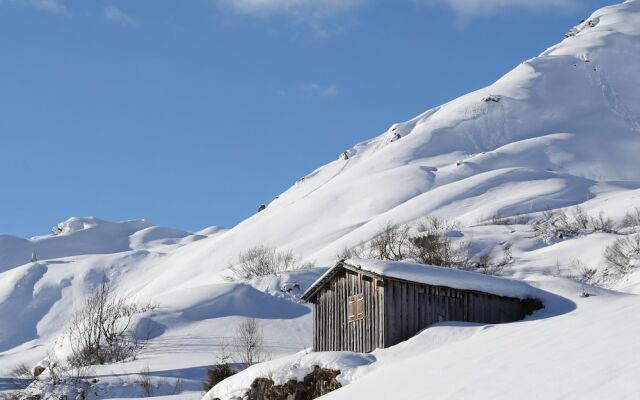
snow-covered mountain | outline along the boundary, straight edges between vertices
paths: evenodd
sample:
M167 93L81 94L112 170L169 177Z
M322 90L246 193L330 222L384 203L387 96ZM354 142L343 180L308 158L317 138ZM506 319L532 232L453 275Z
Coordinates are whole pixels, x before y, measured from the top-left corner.
M633 398L640 390L640 340L630 333L640 329L640 298L593 287L594 297L580 298L584 286L552 273L568 271L573 260L580 259L590 267L601 267L603 251L617 236L609 233L596 233L562 241L545 241L533 236L530 225L494 225L493 215L537 215L544 210L581 205L591 216L602 212L617 221L640 203L640 0L631 0L599 10L569 32L562 42L520 65L493 84L428 111L408 121L395 124L376 137L346 150L339 158L301 178L264 209L231 229L212 228L193 233L155 226L145 221L107 222L92 218L73 218L59 225L54 234L28 239L0 235L0 375L19 362L36 362L52 347L78 304L106 274L122 292L161 305L146 322L155 332L149 346L137 361L98 369L100 376L132 375L148 364L160 376L185 376L185 393L177 398L199 398L199 379L229 336L230 327L246 316L263 321L270 351L275 356L295 353L311 345L310 309L278 289L295 281L304 289L323 272L322 268L240 283L227 282L228 268L243 250L260 245L290 250L301 260L325 267L331 265L340 251L370 239L386 222L407 223L432 215L459 221L462 236L480 248L510 242L516 259L511 275L558 295L575 305L551 307L533 321L495 326L448 326L429 329L414 340L382 352L357 365L345 382L350 385L327 396L335 398L372 398L381 393L394 398L418 398L421 386L442 384L442 390L429 389L430 398L575 398ZM612 288L629 293L640 293L640 275L634 274ZM28 263L34 250L39 261Z

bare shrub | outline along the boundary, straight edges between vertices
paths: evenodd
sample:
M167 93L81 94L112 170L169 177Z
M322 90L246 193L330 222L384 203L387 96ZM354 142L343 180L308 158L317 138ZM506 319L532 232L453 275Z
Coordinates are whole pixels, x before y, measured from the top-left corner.
M363 257L382 260L399 261L411 260L417 263L471 270L469 244L465 241L456 242L449 236L450 232L459 229L459 225L437 217L430 217L413 225L404 225L394 224L390 222L384 225L381 229L370 241L359 247L345 249L337 255L338 260Z
M137 383L141 386L143 393L144 397L154 397L154 388L152 383L152 379L149 367L145 366L138 375Z
M507 270L508 270L513 262L512 249L512 245L509 243L505 243L501 248L502 255L499 259L495 259L492 257L493 249L481 255L475 265L477 272L489 275L502 275Z
M11 370L10 375L11 376L15 378L29 379L32 380L36 378L34 374L33 369L29 367L24 363L21 363L16 366Z
M627 212L626 213L622 220L621 225L622 228L627 228L640 227L640 207L637 207L632 210Z
M183 380L181 377L177 377L174 383L172 394L176 395L182 393L183 391L184 385Z
M307 270L312 269L316 267L316 263L315 260L313 261L308 261L301 264L297 265L296 270Z
M232 356L228 352L228 347L224 340L221 346L221 351L218 355L216 364L207 370L207 380L203 384L203 390L207 392L221 381L237 373L237 371L232 368L229 362Z
M234 342L235 353L238 361L248 366L264 361L269 357L265 350L264 345L264 337L262 329L259 323L256 319L251 318L245 320L239 324L235 331Z
M576 229L581 230L585 230L589 229L590 219L588 215L581 206L577 206L572 209L573 223Z
M541 236L547 238L558 238L562 239L566 237L571 237L576 236L579 232L578 226L570 221L569 217L564 210L548 210L543 212L541 217L533 222L532 227L537 236Z
M513 225L513 222L511 218L506 216L501 215L499 212L496 212L491 218L490 220L493 226L494 225L499 225L508 226Z
M607 266L618 275L623 276L640 266L640 234L635 234L622 237L615 240L613 244L612 244L605 249L604 258Z
M356 246L354 247L347 247L343 248L340 252L336 254L335 259L336 257L336 261L347 260L345 259L363 258L363 254L364 252L361 246Z
M592 268L585 265L581 260L576 258L576 259L571 260L570 265L571 268L574 272L575 279L579 282L585 284L594 285L598 285L600 281L598 272L598 268Z
M97 288L94 293L86 299L83 305L74 315L68 328L67 335L72 352L68 360L70 366L77 367L121 361L134 357L145 345L145 341L136 337L131 328L132 323L137 315L154 309L155 305L134 303L116 293L111 283L105 279Z
M36 375L34 374L34 370L23 363L17 365L10 371L9 375L12 386L17 389L22 389L28 386L29 384L37 379Z
M207 381L203 385L203 390L208 391L220 382L229 377L237 373L229 364L230 363L224 362L222 363L217 363L207 370Z
M439 217L433 216L429 216L417 222L415 226L415 230L419 233L439 232L442 233L458 230L461 228L460 224L454 221L450 221Z
M499 212L494 213L488 220L491 225L500 225L504 226L509 227L513 225L519 225L528 224L530 217L526 215L515 215L507 216L503 215ZM485 222L484 220L480 222Z
M58 385L65 381L69 379L69 372L70 368L69 364L63 361L58 359L53 352L48 352L47 355L49 362L47 369L49 373L50 383L54 385Z
M557 238L562 239L588 233L597 232L616 233L617 231L614 221L601 212L595 217L590 217L579 205L571 209L570 214L563 210L552 210L544 211L541 217L537 219L532 223L532 227L537 236L545 238Z
M410 227L407 225L399 225L389 222L369 241L369 249L370 257L375 259L397 261L405 259L408 255L409 237Z
M469 269L470 252L468 242L463 242L455 243L447 233L459 227L454 224L436 217L431 217L417 224L416 229L417 233L413 235L409 238L410 247L408 253L413 261L423 264L464 269Z
M592 231L596 232L615 233L617 232L614 221L610 218L605 216L602 210L598 215L598 217L592 217L589 219L590 223L590 227Z
M91 373L91 368L81 368L73 367L63 360L59 360L53 352L47 352L47 363L42 365L43 369L46 365L47 374L41 373L36 377L35 370L30 368L23 364L17 365L9 375L20 383L16 387L16 391L10 392L0 393L0 399L9 400L22 400L46 398L54 398L59 399L67 398L70 393L73 393L74 398L85 399L76 395L86 390L90 384L84 377L82 373L86 372Z
M297 259L291 251L276 251L275 249L264 246L258 246L249 249L239 254L237 263L229 268L232 275L232 279L239 280L244 280L256 277L266 276L292 270L300 269L296 267Z

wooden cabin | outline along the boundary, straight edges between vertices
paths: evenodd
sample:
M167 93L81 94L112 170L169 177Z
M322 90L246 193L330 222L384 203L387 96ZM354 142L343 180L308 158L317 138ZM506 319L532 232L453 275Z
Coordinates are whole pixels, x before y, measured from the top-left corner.
M502 323L520 320L542 306L535 289L523 282L452 269L406 263L371 260L342 260L315 282L302 296L303 300L314 304L314 351L344 351L369 352L377 348L385 348L406 340L425 328L435 323L445 321L459 321L483 323Z

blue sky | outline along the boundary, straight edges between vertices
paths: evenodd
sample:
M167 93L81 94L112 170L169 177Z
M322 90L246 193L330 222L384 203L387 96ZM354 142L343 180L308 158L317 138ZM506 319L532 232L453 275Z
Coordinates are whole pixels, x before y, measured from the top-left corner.
M338 156L343 150L429 108L491 83L522 61L557 43L569 28L609 1L575 0L142 0L130 1L42 0L0 0L0 233L28 236L45 233L55 224L72 216L93 216L110 220L145 218L157 224L193 230L212 225L232 226L256 211L258 205L269 201L300 177Z

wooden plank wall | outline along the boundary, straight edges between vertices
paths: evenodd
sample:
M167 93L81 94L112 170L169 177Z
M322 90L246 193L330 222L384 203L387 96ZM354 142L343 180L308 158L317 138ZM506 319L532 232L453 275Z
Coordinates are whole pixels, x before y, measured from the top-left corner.
M383 343L385 347L396 344L409 338L430 325L442 321L458 321L488 323L499 323L516 321L523 319L530 310L530 306L518 299L498 296L486 293L433 286L391 279L386 279L384 299L385 315L384 338Z
M336 276L316 293L314 312L314 351L345 351L368 352L383 346L384 338L384 288L381 286L382 282L355 272L347 271ZM364 294L364 303L365 307L364 318L348 323L347 312L347 298L353 294Z
M498 296L481 292L453 289L385 278L384 282L361 273L346 270L331 279L315 296L314 319L314 351L347 351L366 352L396 344L409 338L428 326L441 321L459 321L485 323L499 323L516 321L522 319L535 308L532 304L512 298ZM348 323L347 308L347 297L363 293L365 309L364 318Z

